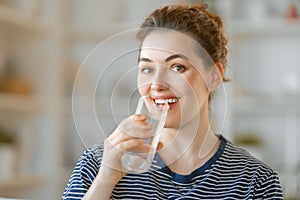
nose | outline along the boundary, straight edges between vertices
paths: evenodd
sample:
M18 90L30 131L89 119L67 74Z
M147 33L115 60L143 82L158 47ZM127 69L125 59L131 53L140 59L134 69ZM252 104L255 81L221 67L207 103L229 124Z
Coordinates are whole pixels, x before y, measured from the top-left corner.
M164 91L168 89L165 85L158 83L154 82L156 83L152 83L151 86L151 90L161 92L159 91Z
M151 90L156 91L161 91L168 90L169 86L169 84L165 67L158 67L158 69L156 71L155 75L152 80L151 85Z

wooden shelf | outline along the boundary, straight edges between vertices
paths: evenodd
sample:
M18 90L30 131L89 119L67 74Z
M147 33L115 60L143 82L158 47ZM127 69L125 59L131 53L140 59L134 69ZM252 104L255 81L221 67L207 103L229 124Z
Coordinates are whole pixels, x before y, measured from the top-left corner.
M5 24L11 26L15 28L19 28L24 29L32 33L34 33L39 35L43 35L48 33L49 31L49 27L45 25L41 22L33 17L34 16L27 15L10 8L4 6L0 6L0 23Z
M46 106L44 104L42 100L36 97L30 96L26 96L11 94L6 94L0 93L0 110L3 111L10 111L20 113L38 113L42 112L46 110Z
M138 27L138 24L132 23L118 23L115 22L111 23L100 23L99 25L89 26L76 25L72 25L64 30L65 34L65 39L68 40L97 40L105 38L112 35L120 33L120 32L130 30Z
M44 180L43 178L31 175L19 175L6 179L0 179L0 193L2 189L3 190L8 190L24 188L28 188L39 185L44 182Z
M232 20L232 23L228 23L228 34L234 37L251 37L269 35L274 35L285 36L292 35L299 36L300 34L300 23L299 21L291 22L288 21L283 19L277 19L273 20L264 20L260 22L256 22L244 20Z
M300 98L300 96L296 97L298 96L288 98L287 99L285 95L280 96L272 95L268 96L258 95L251 95L253 96L237 97L235 98L233 104L233 111L234 115L240 116L241 115L254 115L252 116L261 115L270 115L279 117L283 117L288 114L292 113L296 114L300 114L300 110L297 106Z

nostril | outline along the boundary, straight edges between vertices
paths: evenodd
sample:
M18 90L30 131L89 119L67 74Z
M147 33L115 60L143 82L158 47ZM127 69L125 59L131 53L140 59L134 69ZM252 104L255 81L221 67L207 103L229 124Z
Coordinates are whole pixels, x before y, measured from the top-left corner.
M168 88L166 84L154 83L152 83L151 86L151 90L162 91L163 90L167 90Z

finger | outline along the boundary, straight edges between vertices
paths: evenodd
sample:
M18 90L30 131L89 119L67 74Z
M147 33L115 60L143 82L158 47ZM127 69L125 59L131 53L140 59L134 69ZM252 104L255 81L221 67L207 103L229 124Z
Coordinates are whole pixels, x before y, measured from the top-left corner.
M112 141L117 138L118 138L123 135L121 134L128 130L133 128L133 126L132 122L129 122L131 121L127 119L129 118L125 119L116 127L116 129L108 136L108 140ZM126 134L124 135L128 135L130 134Z
M135 148L136 150L140 147L142 148L143 145L145 145L144 141L140 139L130 139L125 141L118 143L120 144L115 145L115 147L122 150L123 151L133 151Z
M142 114L133 114L135 115L131 115L129 118L131 121L132 122L136 124L141 126L145 126L147 125L146 120L147 120L147 116Z
M132 138L133 137L129 135L124 133L125 132L122 132L118 127L108 138L108 140L111 144L115 146L116 145L120 143L121 142L128 140Z
M152 129L152 125L145 122L145 117L140 115L134 115L127 118L120 123L118 127L121 131L126 133L130 135L130 133L134 133L136 131L149 131Z
M144 121L147 119L147 116L142 114L133 114L135 115L131 115L130 118L133 122Z
M139 153L149 153L154 152L154 149L151 145L143 143L141 144L136 146L130 149L129 150L129 151Z
M146 122L147 118L147 116L142 114L135 114L131 116L130 119L135 123L140 126L146 126L150 124Z
M143 139L143 140L148 138L152 138L153 136L153 135L152 131L147 131L136 129L135 130L130 132L124 133L124 132L120 130L116 130L117 134L116 133L113 137L109 137L107 140L113 145L116 145L122 142L132 139Z
M157 151L163 148L164 144L160 141L159 141L156 149Z
M152 127L152 125L150 124L144 125L141 123L139 124L131 122L132 123L125 123L121 125L118 127L120 131L127 135L134 137L142 138L151 137Z
M151 133L152 129L152 125L151 124L147 124L145 121L147 117L144 115L139 114L135 114L124 120L121 123L115 130L107 139L109 141L113 144L111 145L116 145L123 141L129 140L131 137L140 138L147 138L152 136L153 134Z

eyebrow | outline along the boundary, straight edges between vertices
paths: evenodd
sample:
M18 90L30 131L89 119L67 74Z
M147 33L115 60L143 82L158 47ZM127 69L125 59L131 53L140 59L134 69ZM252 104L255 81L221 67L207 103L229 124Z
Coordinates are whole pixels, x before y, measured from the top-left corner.
M175 59L180 58L185 60L189 60L189 58L182 54L174 54L170 56L165 59L165 62L168 62ZM142 62L140 61L147 62L151 62L151 63L154 61L148 58L142 57L143 58L139 58L138 62Z

